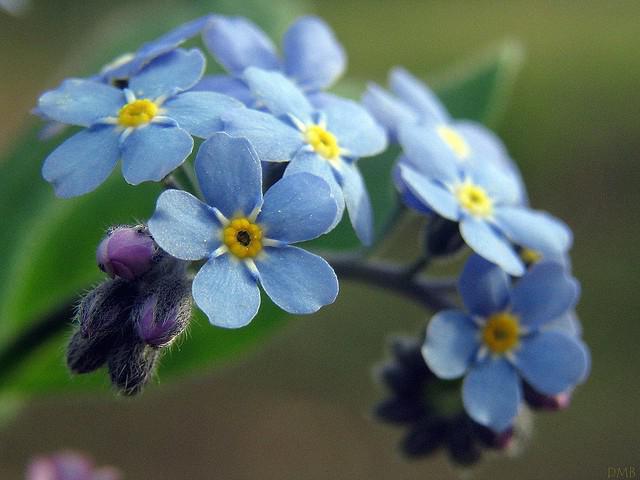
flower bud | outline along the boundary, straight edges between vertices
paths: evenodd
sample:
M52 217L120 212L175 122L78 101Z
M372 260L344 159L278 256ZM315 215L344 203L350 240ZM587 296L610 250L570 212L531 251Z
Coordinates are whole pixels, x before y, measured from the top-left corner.
M413 427L402 441L401 446L402 453L410 458L426 456L433 452L442 445L446 437L447 429L447 424L444 419L428 418L419 422Z
M480 424L473 424L476 428L476 436L485 447L498 450L504 450L512 444L514 437L514 431L513 426L502 432L498 433Z
M124 396L133 396L138 394L150 379L154 372L157 360L159 356L159 350L149 347L138 341L133 342L127 342L120 345L113 349L108 359L108 366L111 382Z
M85 338L79 330L74 333L67 348L67 363L68 367L73 373L78 374L88 373L98 369L107 361L108 356L114 345L117 337L113 336L105 336L98 339Z
M186 329L191 313L191 303L190 282L181 277L177 276L159 281L150 288L150 294L138 305L133 314L138 335L143 342L155 348L167 346L180 334Z
M135 227L121 227L111 230L98 246L96 257L99 267L113 278L118 277L131 281L145 274L152 267L157 248L147 228L143 226Z
M570 405L571 397L571 392L567 391L556 395L545 395L536 391L529 385L525 383L524 386L524 398L531 408L539 410L557 411L565 409Z
M452 255L458 252L465 244L460 234L458 223L436 216L432 216L425 230L425 248L428 256L437 257Z

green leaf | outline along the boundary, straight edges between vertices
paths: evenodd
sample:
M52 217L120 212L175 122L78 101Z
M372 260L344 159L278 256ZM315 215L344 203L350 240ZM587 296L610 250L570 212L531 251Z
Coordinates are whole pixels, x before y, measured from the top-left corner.
M505 108L517 76L523 63L524 55L523 48L519 43L512 40L508 40L462 63L441 75L435 77L433 84L438 95L454 118L474 120L492 126L498 121Z
M158 185L145 185L134 188L125 184L118 172L95 192L72 200L55 199L52 188L40 178L40 166L46 156L61 141L39 142L34 131L23 139L19 147L0 164L0 213L4 226L0 240L0 250L4 255L4 264L0 272L0 353L38 322L70 301L103 277L95 265L95 248L105 229L112 224L129 223L150 217L159 189ZM249 326L238 330L228 330L212 327L200 312L195 311L190 331L164 356L158 377L163 384L174 377L218 364L256 346L289 322L286 315L263 296L263 305L259 314ZM486 54L442 77L436 90L454 116L482 120L492 119L503 103L521 56L512 43L504 45L492 55ZM54 391L108 388L107 376L103 370L91 375L70 376L64 364L65 345L70 331L68 326L32 352L15 368L8 372L0 371L0 388L4 394L41 394ZM396 195L389 175L399 150L393 147L379 157L362 159L359 163L370 192L378 232L395 207ZM358 248L359 244L346 216L335 231L308 246L322 249L339 249ZM295 321L313 321L303 318Z

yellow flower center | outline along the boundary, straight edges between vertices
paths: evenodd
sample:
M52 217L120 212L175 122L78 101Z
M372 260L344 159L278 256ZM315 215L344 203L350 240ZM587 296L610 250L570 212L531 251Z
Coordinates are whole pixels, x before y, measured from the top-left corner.
M523 261L528 265L534 264L538 262L542 259L542 254L535 250L527 248L523 248L520 252L520 256Z
M468 157L470 153L470 148L462 136L452 128L445 126L441 126L437 128L437 132L440 137L454 152L460 159L464 159Z
M263 233L259 225L253 223L245 217L241 217L231 221L228 226L223 229L223 241L231 253L240 259L256 257L261 251L263 247L262 243Z
M156 115L158 111L158 106L152 101L148 99L137 99L123 106L120 110L118 116L118 124L125 127L137 127L149 123Z
M459 185L455 190L455 195L460 205L472 215L478 217L485 218L491 216L493 212L493 201L482 187L469 182Z
M511 313L505 312L501 312L493 315L488 318L486 323L482 330L482 341L493 354L503 354L513 349L518 344L520 335L519 322L518 317Z
M319 125L309 125L304 132L306 142L314 149L314 151L326 159L332 161L338 160L340 153L340 149L336 137L330 132Z

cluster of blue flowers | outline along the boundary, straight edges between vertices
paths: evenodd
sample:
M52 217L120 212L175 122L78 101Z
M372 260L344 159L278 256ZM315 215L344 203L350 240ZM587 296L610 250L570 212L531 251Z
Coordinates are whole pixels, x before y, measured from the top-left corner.
M229 328L244 327L256 316L260 305L259 285L280 308L294 314L309 314L334 301L338 293L338 279L328 261L290 244L310 240L331 232L346 212L356 234L365 246L374 243L373 213L369 196L357 160L384 152L390 142L402 147L392 177L402 203L420 214L458 226L452 231L473 251L459 280L459 291L466 310L451 309L439 312L429 322L422 349L424 365L440 379L464 378L461 391L465 411L474 422L499 434L512 427L527 393L552 398L568 395L588 374L590 356L580 337L573 309L579 296L578 283L571 277L568 254L573 234L563 222L531 207L519 171L498 138L480 124L452 119L432 91L402 68L391 70L389 91L372 83L360 103L325 92L346 69L346 54L327 25L316 17L302 17L283 36L282 57L266 34L247 19L212 15L194 20L120 58L92 77L69 79L40 97L36 112L49 122L49 133L63 124L84 127L47 156L41 173L62 198L89 193L103 183L121 159L123 177L130 185L162 180L169 188L161 194L147 228L160 249L177 259L193 263L192 299L214 325ZM184 48L185 42L199 39L227 74L205 75L206 55L198 48ZM172 179L177 168L193 169L191 192L176 187ZM116 270L128 272L146 262L120 251ZM190 163L195 137L205 139Z

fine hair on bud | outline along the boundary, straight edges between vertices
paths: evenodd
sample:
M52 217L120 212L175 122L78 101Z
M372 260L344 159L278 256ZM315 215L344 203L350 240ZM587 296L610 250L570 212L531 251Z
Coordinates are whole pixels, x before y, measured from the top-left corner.
M191 282L182 275L174 275L167 278L163 278L151 285L144 293L134 307L132 316L138 335L143 342L152 347L157 348L166 347L187 328L190 319L192 303L191 290Z
M113 349L107 361L110 378L113 385L122 395L129 396L134 396L141 392L153 375L159 355L159 350L147 346L139 341L124 343Z
M105 336L98 338L86 338L78 329L71 338L67 348L67 366L74 374L80 374L89 373L103 366L107 360L108 356L116 342L117 336Z

